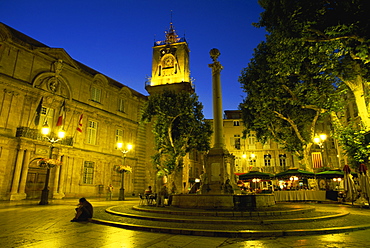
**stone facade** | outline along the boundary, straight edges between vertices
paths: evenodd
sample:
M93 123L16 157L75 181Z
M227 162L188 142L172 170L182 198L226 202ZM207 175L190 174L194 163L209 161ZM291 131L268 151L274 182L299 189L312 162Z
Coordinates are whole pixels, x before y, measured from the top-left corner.
M62 103L65 102L65 115L63 127L68 137L54 144L51 157L60 160L63 164L50 169L49 198L78 197L105 197L107 184L113 183L114 188L113 197L117 197L120 186L120 175L113 170L114 165L122 164L122 153L116 147L116 142L131 143L135 147L126 155L126 163L132 167L132 173L125 173L125 194L136 194L142 192L148 184L152 184L154 180L150 158L152 146L151 130L139 122L142 105L146 102L147 97L71 58L66 51L60 48L51 48L5 25L0 23L0 175L0 200L38 199L45 182L46 169L38 167L38 159L49 157L50 143L40 132L40 127L47 122L53 132L57 132L56 122L59 116ZM42 98L42 106L39 123L35 123L36 110ZM77 131L77 127L81 128L82 132Z
M237 110L227 110L223 119L224 136L226 149L235 156L235 173L246 173L250 171L259 171L272 174L276 174L291 168L299 168L299 160L290 153L284 151L280 145L272 140L268 140L265 144L258 142L254 134L252 132L247 138L243 138L244 125L242 120L241 111ZM325 142L325 146L321 149L317 146L312 147L312 153L319 154L321 159L318 163L319 165L330 168L341 168L341 166L344 162L339 160L338 154L342 154L336 142L333 138L329 137ZM325 133L330 133L330 125L318 124L318 130L324 130ZM319 169L310 164L307 168L302 168L310 171ZM311 162L313 162L314 157L313 155Z

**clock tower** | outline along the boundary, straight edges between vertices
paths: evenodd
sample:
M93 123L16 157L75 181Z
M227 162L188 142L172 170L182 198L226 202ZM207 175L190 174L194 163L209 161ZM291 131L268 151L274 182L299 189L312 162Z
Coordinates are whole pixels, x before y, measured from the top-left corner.
M171 21L169 30L165 32L166 36L164 41L155 41L153 48L152 67L152 74L150 79L146 83L145 87L149 94L161 92L164 90L181 91L185 91L194 92L190 78L189 57L189 49L185 38L178 38Z

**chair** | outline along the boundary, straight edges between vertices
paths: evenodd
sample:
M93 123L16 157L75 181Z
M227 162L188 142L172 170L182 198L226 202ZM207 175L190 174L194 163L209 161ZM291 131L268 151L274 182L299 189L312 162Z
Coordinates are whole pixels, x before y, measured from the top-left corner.
M154 205L153 201L156 202L157 196L156 192L155 194L152 194L148 196L148 205Z
M144 196L141 194L139 194L140 200L139 205L143 205L144 204L146 200Z

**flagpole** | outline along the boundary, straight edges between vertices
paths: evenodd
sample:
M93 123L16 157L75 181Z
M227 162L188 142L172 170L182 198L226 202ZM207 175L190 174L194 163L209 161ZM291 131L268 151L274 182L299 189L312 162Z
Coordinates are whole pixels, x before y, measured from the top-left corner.
M37 128L40 120L43 101L43 96L42 96L38 104L37 103L36 111L35 111L32 119L31 122L33 122L35 126L35 128ZM38 120L35 119L38 118ZM36 123L37 121L37 125ZM31 126L30 124L29 126Z
M84 113L83 111L79 116L78 121L78 125L76 129L74 131L73 140L74 140L78 130L78 128L82 128L80 126L80 122L82 126L82 120Z

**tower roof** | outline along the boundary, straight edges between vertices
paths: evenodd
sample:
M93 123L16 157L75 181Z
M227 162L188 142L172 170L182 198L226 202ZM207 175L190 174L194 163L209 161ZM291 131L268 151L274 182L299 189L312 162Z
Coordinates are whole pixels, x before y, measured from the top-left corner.
M165 37L166 39L162 41L156 41L154 44L154 46L157 46L162 45L175 43L180 42L186 42L185 37L179 38L174 28L172 21L171 20L169 29L165 31Z
M168 44L177 42L179 40L178 35L177 35L173 26L173 24L171 21L170 26L170 27L168 31L165 31L166 37L166 43L168 43Z

